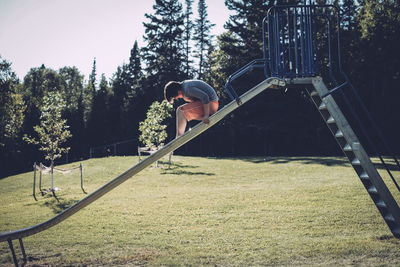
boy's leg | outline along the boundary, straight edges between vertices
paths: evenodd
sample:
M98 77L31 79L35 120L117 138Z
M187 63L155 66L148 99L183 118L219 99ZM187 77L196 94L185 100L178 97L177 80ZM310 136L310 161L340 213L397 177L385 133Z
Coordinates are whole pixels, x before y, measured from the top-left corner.
M178 107L176 111L176 119L177 117L176 126L176 137L182 135L185 131L187 124L188 121L195 120L199 120L201 121L204 115L204 111L203 104L199 101L194 101L196 102L191 102ZM214 102L210 102L211 106L210 107L210 116L218 110L218 102L216 101Z
M176 137L178 137L184 133L186 128L187 122L187 120L183 110L182 111L182 106L181 106L177 108L176 115L177 120L176 123Z

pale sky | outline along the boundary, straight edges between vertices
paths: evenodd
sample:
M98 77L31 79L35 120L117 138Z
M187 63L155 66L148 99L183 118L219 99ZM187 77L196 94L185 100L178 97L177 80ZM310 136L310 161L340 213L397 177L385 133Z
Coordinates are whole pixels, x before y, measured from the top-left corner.
M21 81L32 67L39 67L43 64L47 67L56 70L64 66L76 66L87 79L92 69L93 60L96 56L96 60L98 79L103 72L109 80L116 71L118 66L129 60L130 52L136 39L141 48L144 44L142 38L144 33L143 22L149 22L144 16L145 12L154 14L153 8L154 0L0 0L0 54L2 58L12 63L12 70L17 73ZM224 4L224 0L206 0L209 21L217 25L212 29L212 34L217 35L224 31L223 26L229 17L227 9ZM192 6L194 14L193 19L197 16L197 0Z

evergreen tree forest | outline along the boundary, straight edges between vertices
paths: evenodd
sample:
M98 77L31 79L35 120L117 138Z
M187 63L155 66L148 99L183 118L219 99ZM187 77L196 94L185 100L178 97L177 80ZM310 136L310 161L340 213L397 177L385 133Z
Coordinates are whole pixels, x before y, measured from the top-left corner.
M225 31L218 36L211 36L210 31L214 25L207 15L207 5L212 5L212 1L154 0L153 11L146 14L143 23L145 30L143 38L145 45L141 47L134 43L125 63L117 68L111 78L97 74L95 57L91 74L87 78L75 67L66 66L58 70L49 69L44 65L33 67L20 81L5 55L1 55L0 64L0 177L32 169L33 163L43 161L43 153L34 146L23 141L23 135L33 136L35 125L40 125L40 112L44 97L51 92L58 92L66 103L62 113L72 136L66 144L70 149L68 155L69 162L90 158L89 148L129 140L136 140L139 146L139 123L145 119L147 110L153 102L163 100L163 87L169 80L202 79L214 87L220 97L221 108L231 101L225 92L225 83L230 75L253 59L263 57L262 21L270 7L276 4L300 4L305 2L298 0L225 0L225 4L232 14L224 26ZM221 122L174 153L183 155L220 156L341 155L341 151L315 108L303 91L290 89L266 91L230 115ZM341 43L343 67L396 154L400 152L399 128L400 119L400 3L396 0L317 0L318 4L333 4L339 6L342 12ZM254 71L236 81L235 87L247 90L265 78L261 72ZM175 113L167 125L168 141L175 137ZM132 149L131 154L136 154L136 150ZM60 164L66 159L59 159Z

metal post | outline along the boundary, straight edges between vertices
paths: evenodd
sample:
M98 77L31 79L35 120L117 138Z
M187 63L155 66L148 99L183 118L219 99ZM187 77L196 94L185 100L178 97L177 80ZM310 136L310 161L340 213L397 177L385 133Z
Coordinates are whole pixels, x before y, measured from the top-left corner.
M294 42L295 50L295 74L296 78L299 71L298 52L298 38L297 17L298 17L297 12L297 8L295 8L294 11L294 15L293 24L294 32L295 44Z
M291 74L292 74L293 66L292 49L291 27L290 18L290 10L288 7L287 12L287 16L288 34L288 73Z
M14 249L12 242L12 240L10 239L6 240L8 241L9 247L11 251L13 258L14 263L16 267L18 267L18 263Z
M23 257L24 262L28 261L27 260L27 259L24 247L22 240L22 238L19 238L19 242Z
M36 161L33 166L34 170L34 174L33 185L33 196L35 200L36 202L37 200L35 195L35 191L36 177L36 166L37 168Z
M81 184L81 188L84 194L85 193L86 195L86 193L83 186L83 169L82 171L83 167L82 169L82 163L80 163L80 168L79 166L80 170Z
M304 33L304 12L303 7L301 7L300 18L300 38L301 56L301 73L302 73L301 77L304 77L305 69L305 57L304 38L305 40Z

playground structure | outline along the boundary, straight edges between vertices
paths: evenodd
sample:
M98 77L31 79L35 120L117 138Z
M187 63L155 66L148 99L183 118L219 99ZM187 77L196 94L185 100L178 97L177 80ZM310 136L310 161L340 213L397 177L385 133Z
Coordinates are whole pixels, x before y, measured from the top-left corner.
M126 171L69 208L49 220L35 226L8 232L0 233L0 242L8 242L15 264L18 264L12 241L18 239L25 262L26 256L22 238L41 232L61 222L121 184L156 161L167 155L210 128L232 112L267 89L279 90L289 87L305 89L326 123L343 152L348 159L390 230L395 237L400 238L400 209L396 201L365 150L366 146L372 150L370 155L378 156L399 192L400 189L383 156L391 156L400 170L400 165L397 159L391 151L379 129L362 102L347 76L342 69L340 45L340 11L337 7L330 5L318 5L305 4L292 6L275 6L269 9L263 23L264 58L254 60L230 76L226 85L226 90L232 101L210 117L210 124L200 123L178 138L173 140ZM231 83L255 68L263 69L266 79L240 96ZM321 67L316 35L318 19L326 22L325 34L328 47L326 64ZM345 94L351 92L363 113L363 117L359 116L353 104ZM355 122L356 127L352 126L343 112L341 104L345 105L351 116L351 122ZM368 118L365 122L361 118ZM382 148L377 146L382 143ZM340 104L336 99L340 98ZM332 37L335 32L336 38ZM358 130L357 135L354 128Z

